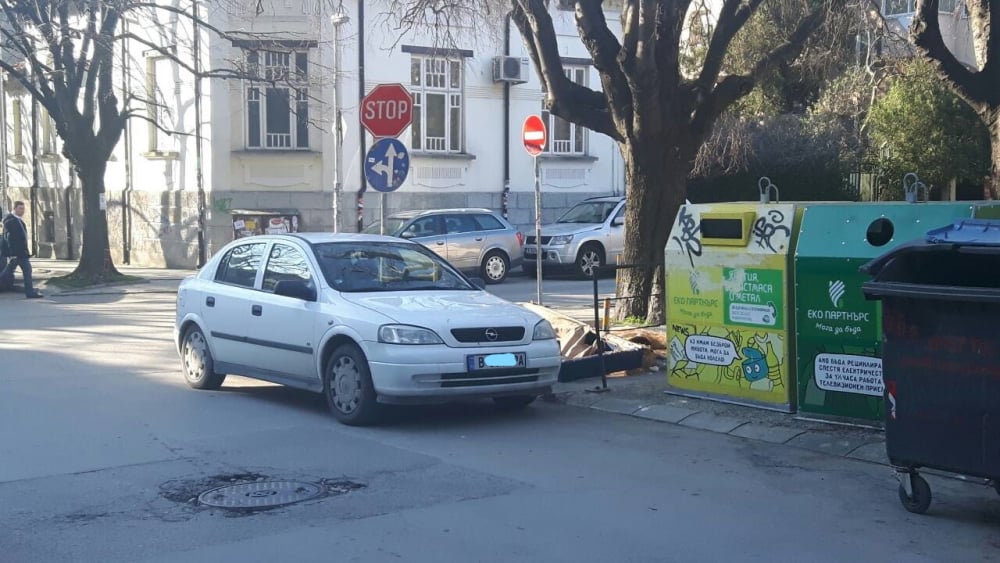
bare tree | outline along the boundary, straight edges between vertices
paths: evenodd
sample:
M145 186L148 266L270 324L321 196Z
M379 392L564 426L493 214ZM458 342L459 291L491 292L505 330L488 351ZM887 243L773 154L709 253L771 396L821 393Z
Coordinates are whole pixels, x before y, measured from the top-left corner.
M831 5L824 1L802 0L809 8L788 37L779 38L769 51L761 54L749 70L741 73L725 73L725 60L733 40L765 0L725 0L715 17L714 26L699 69L688 74L682 66L684 20L693 0L631 0L623 3L621 40L610 29L600 0L577 0L573 4L578 32L600 76L602 91L595 91L570 81L564 74L551 15L544 0L512 0L513 16L546 89L546 105L551 113L615 139L625 162L629 201L626 217L625 262L639 264L660 263L669 234L663 221L674 216L685 198L687 181L700 147L708 138L719 115L751 91L759 77L798 55L810 34L823 22ZM662 268L625 270L619 278L618 294L624 296L648 296L648 299L627 299L619 301L617 317L641 316L651 323L663 322L664 305L657 297L662 295L664 272Z
M958 96L971 106L988 129L991 146L991 174L989 178L989 188L994 196L1000 193L1000 89L996 88L1000 80L1000 37L993 37L994 23L1000 22L1000 0L965 0L978 68L972 69L961 63L945 44L940 25L940 0L918 0L916 14L911 25L911 39L920 54L932 63L937 71Z
M80 262L71 276L85 283L98 283L120 276L111 260L105 202L105 174L109 160L131 117L148 121L169 135L191 134L168 128L155 117L162 108L159 101L116 82L124 58L132 56L120 48L123 40L171 61L195 78L250 79L264 81L295 81L293 76L265 77L243 59L226 62L225 68L205 69L191 53L179 54L176 42L186 41L183 47L189 51L204 31L236 43L251 38L265 45L269 39L288 39L277 34L235 32L230 34L216 27L199 13L198 0L162 4L154 0L0 0L0 46L5 54L0 60L0 68L48 113L63 144L62 153L80 176L83 199L84 224ZM133 20L151 28L137 34ZM177 35L180 26L191 31L183 37ZM163 21L172 19L181 24L169 27ZM133 68L143 66L132 61Z

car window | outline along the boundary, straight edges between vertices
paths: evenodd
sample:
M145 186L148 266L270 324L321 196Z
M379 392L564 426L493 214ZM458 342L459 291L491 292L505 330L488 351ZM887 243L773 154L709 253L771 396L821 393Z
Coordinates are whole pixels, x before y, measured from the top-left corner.
M346 243L322 243L314 246L316 257L325 278L332 287L341 292L464 290L476 289L441 258L421 245L405 243L361 242Z
M446 232L449 234L457 234L473 232L480 230L479 225L471 215L449 215L445 217Z
M407 221L407 219L390 217L386 219L385 235L392 235L398 231ZM382 234L382 227L380 221L375 221L365 228L362 232L368 234Z
M616 214L615 216L615 220L618 221L623 221L625 216L626 210L626 205L622 205L622 206Z
M250 288L254 288L257 272L262 261L266 243L256 243L239 245L228 251L221 261L215 280L219 282Z
M572 208L557 220L557 223L569 223L592 224L602 223L608 219L618 202L586 202L577 205Z
M441 228L438 216L421 217L413 221L401 234L409 238L435 236L444 234Z
M506 228L496 217L486 214L479 214L474 216L479 225L481 230L502 230Z
M291 246L283 244L275 244L272 248L263 276L262 287L264 291L272 292L279 281L293 280L298 281L311 282L312 278L307 260L301 251Z

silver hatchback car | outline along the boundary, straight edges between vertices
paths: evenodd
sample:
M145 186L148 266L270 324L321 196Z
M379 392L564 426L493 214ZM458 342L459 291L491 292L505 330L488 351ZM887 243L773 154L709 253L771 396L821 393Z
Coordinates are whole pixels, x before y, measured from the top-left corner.
M479 276L489 284L497 284L505 280L511 268L520 266L523 260L522 249L524 242L524 235L497 213L488 209L474 208L449 209L399 212L386 217L385 234L419 242L446 260L457 269ZM376 221L363 230L366 234L380 234L382 225Z

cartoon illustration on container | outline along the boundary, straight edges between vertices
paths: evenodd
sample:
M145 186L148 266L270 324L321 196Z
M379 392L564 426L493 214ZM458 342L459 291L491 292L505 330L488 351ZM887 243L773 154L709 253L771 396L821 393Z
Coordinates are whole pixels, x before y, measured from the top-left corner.
M751 391L770 393L778 392L785 387L783 366L780 354L785 350L780 334L716 327L709 327L690 325L673 325L673 331L677 335L672 343L669 368L670 377L709 384L730 386Z

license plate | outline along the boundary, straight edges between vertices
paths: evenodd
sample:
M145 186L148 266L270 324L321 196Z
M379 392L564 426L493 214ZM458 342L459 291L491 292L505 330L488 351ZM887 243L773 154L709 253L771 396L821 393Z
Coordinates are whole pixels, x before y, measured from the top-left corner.
M533 258L537 255L536 254L535 250L524 249L524 256Z
M476 355L467 356L467 367L470 372L477 371L497 369L526 368L526 354L522 352L516 353L507 353Z

